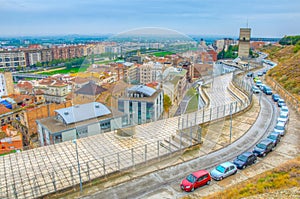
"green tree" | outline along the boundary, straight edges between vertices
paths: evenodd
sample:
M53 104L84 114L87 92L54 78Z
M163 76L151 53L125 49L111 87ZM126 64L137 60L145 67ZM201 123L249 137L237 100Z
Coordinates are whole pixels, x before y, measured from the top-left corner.
M163 104L164 110L167 114L168 112L168 118L169 116L170 107L172 106L172 102L169 96L165 94L164 95L164 99Z

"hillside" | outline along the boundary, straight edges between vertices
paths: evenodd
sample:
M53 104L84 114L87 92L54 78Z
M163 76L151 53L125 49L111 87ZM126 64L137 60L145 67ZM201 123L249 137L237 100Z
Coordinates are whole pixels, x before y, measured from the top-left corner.
M261 50L269 54L269 59L277 63L279 64L267 73L271 77L279 83L299 100L300 100L300 51L294 51L297 47L293 45L289 45L291 46L280 47L276 46L271 46L265 47Z

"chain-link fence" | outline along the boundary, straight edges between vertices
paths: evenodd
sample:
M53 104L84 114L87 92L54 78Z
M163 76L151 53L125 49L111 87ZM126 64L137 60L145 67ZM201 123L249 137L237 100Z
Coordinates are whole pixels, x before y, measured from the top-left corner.
M76 186L80 183L86 183L94 179L106 176L113 173L122 171L160 159L180 151L185 148L201 143L201 131L200 124L226 117L239 112L248 107L252 100L252 95L251 86L239 78L234 75L232 83L244 94L237 95L239 99L231 103L220 106L208 108L204 108L195 112L179 116L171 123L177 125L176 131L171 132L171 136L167 136L159 140L153 141L124 150L116 152L110 152L108 147L97 143L95 146L88 142L84 143L78 140L75 149L72 145L64 143L65 148L61 148L57 146L42 147L37 150L31 150L17 154L13 154L0 157L1 166L0 167L0 198L36 198L68 188ZM162 123L166 123L173 118L168 118ZM101 151L105 150L107 155L103 156ZM234 90L233 93L239 92ZM77 144L79 145L77 150Z

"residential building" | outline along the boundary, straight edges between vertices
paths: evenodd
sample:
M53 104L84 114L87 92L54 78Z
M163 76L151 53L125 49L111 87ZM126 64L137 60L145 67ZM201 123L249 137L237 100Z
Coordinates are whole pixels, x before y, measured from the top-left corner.
M157 81L161 81L162 78L163 66L161 63L157 62L156 63L152 62L147 62L149 63L145 63L139 67L140 69L140 84L145 84Z
M101 103L95 102L85 104L77 105L66 108L58 109L55 116L39 120L37 120L38 131L40 144L42 146L49 145L81 138L98 134L111 131L127 126L126 120L126 115L120 112L115 110L111 110Z
M2 51L4 52L0 52L0 68L13 68L22 67L26 67L26 64L25 53L21 51Z
M161 89L157 89L151 88L147 86L141 85L137 85L126 89L126 90L123 96L119 97L118 102L118 110L125 113L128 117L128 123L132 125L136 125L158 120L161 116L163 112L163 92Z
M68 94L68 84L63 81L51 78L52 77L48 77L39 81L37 86L35 86L36 91L37 90L39 89L43 91L46 102L61 103L66 101L66 98Z

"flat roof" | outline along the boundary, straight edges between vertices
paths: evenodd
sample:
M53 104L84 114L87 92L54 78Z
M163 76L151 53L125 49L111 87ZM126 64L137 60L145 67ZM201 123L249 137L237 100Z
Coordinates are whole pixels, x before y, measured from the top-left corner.
M129 92L137 92L142 93L147 96L149 97L153 95L156 91L155 89L144 85L138 85L134 86L128 89Z
M62 117L66 124L69 124L73 123L87 120L110 114L111 112L106 106L98 102L92 102L90 103L77 105L66 108L55 110L55 112L56 112Z

